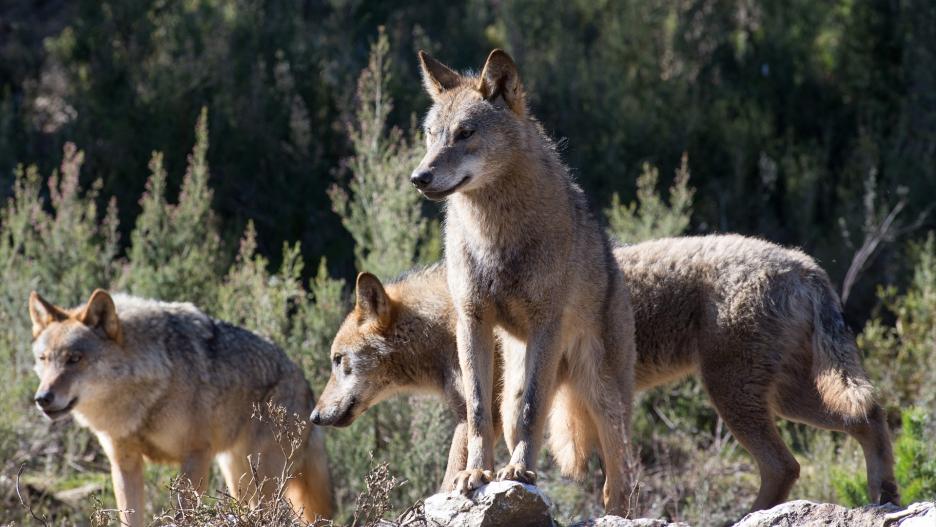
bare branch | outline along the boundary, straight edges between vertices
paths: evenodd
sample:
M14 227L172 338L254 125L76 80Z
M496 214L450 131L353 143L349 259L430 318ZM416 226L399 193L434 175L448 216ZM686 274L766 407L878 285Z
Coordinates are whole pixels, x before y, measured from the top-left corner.
M38 516L33 509L31 501L27 504L23 497L20 488L20 479L26 465L24 462L17 472L15 480L15 488L17 496L22 506L27 509L31 516L42 525L47 527L50 526L48 518L44 516L42 517Z
M847 303L851 291L860 273L864 271L882 242L893 239L897 231L895 227L895 221L907 204L906 198L903 194L897 203L881 222L875 225L871 224L867 230L861 247L856 251L843 281L841 298L843 306Z

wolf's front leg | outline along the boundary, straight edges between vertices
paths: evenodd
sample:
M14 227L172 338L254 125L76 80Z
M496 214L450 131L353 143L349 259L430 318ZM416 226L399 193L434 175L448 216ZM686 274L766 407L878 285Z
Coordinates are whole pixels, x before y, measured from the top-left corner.
M114 444L109 448L105 448L111 463L111 474L118 510L120 525L134 527L141 527L145 526L143 458L140 453L130 448L126 448L119 444Z
M542 441L545 422L553 392L561 352L560 345L560 333L561 321L558 317L550 323L542 325L532 331L525 351L523 375L524 381L522 393L504 395L504 399L509 405L511 398L516 406L511 412L505 411L505 421L508 415L516 416L514 425L515 443L512 450L510 463L498 472L497 479L518 481L532 484L536 481L535 465L536 457ZM508 430L512 423L504 422L504 429ZM505 377L518 373L505 371ZM505 386L509 386L510 382L505 382Z
M493 326L489 317L484 317L471 313L459 313L457 325L457 339L459 362L462 373L467 414L467 455L465 469L455 475L454 484L456 491L467 493L490 481L492 476L490 470L493 465L493 433L494 425L492 415L493 383L493 355L494 351Z

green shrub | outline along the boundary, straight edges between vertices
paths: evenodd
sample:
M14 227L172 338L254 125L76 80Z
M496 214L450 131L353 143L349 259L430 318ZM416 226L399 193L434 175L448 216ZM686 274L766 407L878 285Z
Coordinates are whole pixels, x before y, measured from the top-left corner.
M931 439L933 435L932 415L920 408L912 408L903 412L901 432L894 445L895 463L895 475L897 479L902 499L906 504L923 500L930 501L936 499L936 450Z
M428 240L429 225L421 212L423 198L409 184L409 173L423 155L421 138L417 127L407 136L397 127L387 129L387 118L394 104L389 95L390 76L389 41L382 28L376 41L372 46L368 66L360 75L357 86L357 104L353 122L348 127L354 154L346 163L351 176L346 190L336 185L329 189L334 209L355 241L355 252L358 270L371 272L383 279L389 279L411 267L417 259L421 245Z
M889 409L902 408L915 405L928 410L931 414L936 413L936 391L930 388L936 384L936 234L931 232L923 243L910 243L909 260L913 266L913 273L905 294L899 295L895 286L879 288L879 298L884 312L878 312L858 336L857 342L867 358L866 365L879 390L885 404ZM884 321L892 317L896 320L892 323Z
M920 501L931 501L936 498L936 449L930 440L933 432L931 417L924 409L912 407L901 412L901 428L893 444L895 462L894 471L903 504ZM867 479L864 471L857 471L852 467L839 465L832 468L832 480L839 502L852 507L861 506L868 503Z
M654 167L644 162L642 173L637 179L637 201L624 206L617 193L613 194L610 207L604 211L608 219L610 235L625 243L636 243L647 240L683 234L689 225L694 189L688 185L690 174L688 166L688 156L684 154L680 166L676 172L673 184L669 190L669 205L657 191L659 171Z
M208 184L209 170L206 158L208 145L207 109L202 109L195 128L196 140L181 187L177 204L169 204L166 199L167 174L163 166L162 153L154 153L150 162L151 175L147 182L146 192L141 199L141 211L131 235L129 262L118 286L136 295L165 300L189 300L210 311L215 307L214 288L226 262L222 257L221 243L215 215L212 209L212 192Z

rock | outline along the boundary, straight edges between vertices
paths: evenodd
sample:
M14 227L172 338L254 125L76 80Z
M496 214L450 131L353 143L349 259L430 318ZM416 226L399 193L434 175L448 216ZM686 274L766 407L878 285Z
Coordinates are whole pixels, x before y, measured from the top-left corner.
M659 519L648 519L644 518L638 519L627 519L617 516L610 515L602 517L591 519L571 525L570 527L690 527L684 522L672 523Z
M457 493L437 494L425 500L423 509L425 525L436 527L554 527L558 524L550 516L551 502L537 487L510 481L501 481L485 485L468 497ZM798 500L781 504L771 509L748 514L733 527L936 527L936 502L919 502L902 509L892 505L862 507L851 509L837 505ZM690 527L685 523L672 523L658 519L627 519L611 515L575 523L569 527Z
M771 509L750 513L739 521L734 527L790 527L794 526L815 527L889 527L897 526L906 527L936 527L936 502L926 502L916 503L904 509L892 505L872 506L850 509L835 504L819 504L803 500L798 500L781 504Z
M904 527L931 527L936 525L936 502L919 502L910 505L905 509L896 511L889 514L885 517L888 525L898 525Z
M429 525L451 527L551 527L555 525L550 515L551 502L537 487L512 481L496 481L481 487L469 497L454 492L433 495L424 501L425 516Z
M102 484L98 483L87 483L87 484L77 487L57 492L54 495L55 498L61 501L77 507L81 505L89 496L100 491L104 488Z

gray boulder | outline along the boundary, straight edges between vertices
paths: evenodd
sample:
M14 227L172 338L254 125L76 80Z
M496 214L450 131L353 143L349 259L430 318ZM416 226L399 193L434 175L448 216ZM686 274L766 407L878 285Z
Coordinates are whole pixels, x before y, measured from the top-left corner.
M425 500L424 505L425 517L429 525L451 527L552 527L554 523L550 514L551 501L537 487L512 481L497 481L486 485L477 490L469 497L454 492L433 495Z
M913 504L903 509L892 505L872 506L850 509L838 505L798 500L781 504L771 509L750 513L735 524L735 527L790 527L794 526L813 527L936 527L936 502L922 502Z

